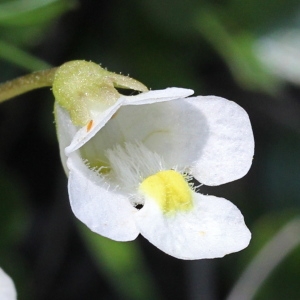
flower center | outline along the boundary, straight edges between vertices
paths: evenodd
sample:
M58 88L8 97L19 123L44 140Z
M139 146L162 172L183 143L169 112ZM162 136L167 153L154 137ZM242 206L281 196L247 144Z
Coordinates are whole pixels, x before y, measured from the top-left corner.
M167 214L172 213L179 211L187 211L191 209L193 205L192 200L192 190L188 183L185 179L183 175L176 171L172 170L167 170L165 171L160 171L157 173L146 178L140 185L139 189L144 195L149 197L156 201L157 203L163 211L163 212Z

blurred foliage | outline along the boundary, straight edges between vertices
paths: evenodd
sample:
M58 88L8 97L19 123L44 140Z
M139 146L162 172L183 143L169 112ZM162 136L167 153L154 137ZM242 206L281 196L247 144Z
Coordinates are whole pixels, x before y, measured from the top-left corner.
M0 183L1 188L0 192L1 198L0 206L1 210L0 227L1 244L0 251L0 265L9 273L14 275L14 281L18 284L18 288L26 295L30 295L30 291L27 278L30 273L23 258L18 252L16 248L16 245L21 242L29 228L31 215L30 211L26 209L26 188L24 188L22 181L18 180L14 174L7 169L7 166L1 164Z
M74 8L77 2L76 0L42 0L38 1L34 0L16 0L8 1L2 0L0 3L0 58L1 58L14 63L30 71L41 69L49 68L49 64L22 50L22 47L27 46L35 46L39 44L48 28L54 22L52 21L71 8Z
M0 24L3 26L19 27L28 26L34 26L38 25L43 24L52 20L60 15L73 6L75 2L69 0L65 1L57 0L42 0L38 1L34 0L28 0L26 1L22 0L4 1L6 0L0 2Z
M278 68L274 71L255 50L257 45L263 39L272 37L279 29L285 36L287 28L299 30L300 20L300 6L297 0L238 1L158 0L135 1L49 0L1 0L0 5L0 76L3 81L24 74L24 70L38 70L74 59L85 59L100 63L111 71L128 73L153 89L178 86L194 89L196 94L213 94L234 100L246 109L251 119L256 140L256 152L251 170L242 180L218 187L201 187L200 192L212 194L230 199L239 206L253 234L252 242L246 250L204 264L177 260L166 255L142 239L129 243L112 242L75 225L75 217L71 214L66 193L66 183L60 163L52 113L53 98L48 89L33 92L1 105L0 116L0 171L1 227L0 264L15 280L21 299L155 299L161 294L164 299L224 299L244 270L285 223L299 215L300 141L300 90L296 80L292 81ZM299 274L299 246L276 267L259 289L255 299L300 299L297 281ZM295 43L287 48L293 50L294 58L300 57L299 45ZM291 54L285 50L278 60L286 65ZM299 66L295 64L289 70L297 74ZM191 285L190 278L199 278L196 284ZM282 38L273 48L287 40Z
M257 221L252 231L253 235L257 237L252 243L251 247L248 247L241 255L237 264L237 269L247 269L247 272L241 275L240 285L235 295L228 298L228 300L241 299L282 299L287 296L290 299L298 299L300 295L298 287L298 282L300 251L300 241L299 236L300 230L299 211L286 209L280 212L266 214ZM262 277L263 281L260 283L261 273L265 274L265 269L270 270L266 272L267 278ZM246 291L255 293L253 298L246 294L242 294Z
M295 249L290 253L277 265L275 269L265 281L258 291L258 292L255 298L258 299L282 299L286 297L290 299L298 299L300 296L300 292L298 286L299 267L300 261L300 247L299 243ZM277 233L276 228L281 225L286 223L291 220L291 216L296 214L296 211L292 213L288 211L278 215L268 216L257 225L260 235L264 236L266 241L268 241L271 235L271 237ZM293 238L293 234L294 233L290 232L291 238ZM299 210L296 216L299 218ZM270 232L273 228L273 234L270 234ZM282 240L283 245L286 244ZM272 252L269 254L272 255Z
M86 243L95 259L95 263L98 264L104 275L110 279L111 284L123 300L124 299L160 299L159 294L151 277L147 270L143 256L140 248L136 241L124 243L125 242L117 242L98 235L94 233L84 225L81 225L80 230Z

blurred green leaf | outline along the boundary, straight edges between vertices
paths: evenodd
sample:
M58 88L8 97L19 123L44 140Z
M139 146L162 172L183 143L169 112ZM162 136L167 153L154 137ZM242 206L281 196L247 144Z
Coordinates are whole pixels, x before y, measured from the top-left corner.
M227 300L248 299L271 299L275 300L286 299L300 299L299 280L300 248L300 215L298 210L287 210L280 213L266 215L257 223L252 231L253 238L249 247L243 252L237 265L241 266L247 264L244 271L239 278L237 283Z
M255 37L251 34L241 30L240 33L235 35L230 34L218 16L213 10L202 8L196 20L196 25L199 31L202 35L213 47L218 54L224 59L236 81L246 88L252 90L257 90L273 94L278 91L279 84L279 80L269 72L266 69L258 59L253 51L253 45L255 41Z
M32 71L47 69L51 67L50 65L45 62L26 52L10 44L3 41L0 41L0 58L6 60L19 66L27 70Z
M36 46L44 36L45 31L50 21L58 17L63 13L76 6L77 0L15 0L11 1L0 2L0 18L1 34L0 47L0 58L8 61L30 71L34 71L48 68L50 67L47 63L23 50L22 48L27 47Z
M11 26L22 26L35 25L40 23L44 23L58 16L71 8L75 7L77 1L73 0L24 0L15 0L0 4L0 25Z
M117 242L98 235L85 226L80 224L79 228L86 243L91 253L99 267L100 272L106 276L118 294L124 299L136 300L160 299L158 292L144 260L143 255L136 241L134 242Z

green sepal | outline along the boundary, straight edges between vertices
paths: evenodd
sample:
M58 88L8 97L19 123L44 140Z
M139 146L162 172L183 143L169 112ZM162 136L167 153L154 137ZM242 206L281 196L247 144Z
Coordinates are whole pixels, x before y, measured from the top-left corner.
M74 125L79 126L83 126L93 119L93 116L103 111L115 103L121 96L115 87L131 89L143 92L148 88L141 83L129 77L113 73L106 70L94 63L81 60L67 62L60 67L59 67L55 74L53 85L53 92L57 103L67 110L70 114L71 119Z

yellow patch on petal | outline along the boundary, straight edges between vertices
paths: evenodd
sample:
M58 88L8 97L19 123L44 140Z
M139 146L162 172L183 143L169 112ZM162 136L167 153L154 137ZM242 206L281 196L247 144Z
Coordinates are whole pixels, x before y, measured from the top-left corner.
M183 175L173 170L167 170L165 171L161 171L157 173L146 178L140 185L140 192L149 197L157 202L161 208L163 212L167 214L179 211L186 211L190 210L193 206L192 197L192 190L188 183L185 179Z

